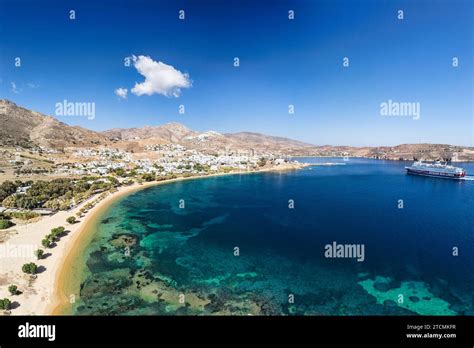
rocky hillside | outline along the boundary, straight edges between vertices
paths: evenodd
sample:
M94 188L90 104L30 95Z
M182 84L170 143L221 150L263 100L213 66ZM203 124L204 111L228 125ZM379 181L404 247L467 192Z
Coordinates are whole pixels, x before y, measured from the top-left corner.
M293 155L310 148L314 148L314 146L309 144L281 137L268 136L263 134L247 132L222 134L214 131L199 132L193 131L181 124L177 123L170 123L160 126L147 126L140 128L118 129L105 130L102 134L106 136L113 141L133 141L148 145L152 143L176 143L194 149L206 152L220 152L224 151L237 152L241 151L248 152L273 152L290 155Z
M46 116L40 113L23 108L7 100L0 100L0 146L18 146L26 148L32 148L39 147L63 150L65 147L107 145L109 142L108 138L101 134L81 127L67 125L50 116Z
M379 158L383 159L398 160L404 159L413 160L417 159L430 160L437 160L437 159L449 161L461 161L474 160L474 148L464 147L452 145L440 144L428 144L404 144L393 147L381 147L369 148L367 157Z
M160 126L145 126L141 128L116 128L102 132L102 134L112 140L137 140L152 139L152 138L174 143L182 140L186 136L193 135L197 132L194 132L183 125L178 123L170 123Z

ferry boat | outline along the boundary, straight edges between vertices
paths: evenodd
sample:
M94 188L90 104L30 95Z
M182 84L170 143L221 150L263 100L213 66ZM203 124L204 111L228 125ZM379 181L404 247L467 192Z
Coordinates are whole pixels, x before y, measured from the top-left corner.
M463 168L451 166L446 163L443 164L438 161L433 164L428 164L421 161L417 161L410 166L405 167L407 174L435 177L454 179L460 179L466 176L466 172Z

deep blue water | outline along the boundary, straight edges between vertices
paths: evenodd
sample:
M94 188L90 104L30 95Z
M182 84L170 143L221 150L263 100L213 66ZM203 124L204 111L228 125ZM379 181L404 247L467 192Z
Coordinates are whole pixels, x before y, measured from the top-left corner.
M79 301L74 309L77 314L264 314L372 315L435 314L465 315L474 313L474 181L456 181L405 175L404 167L408 163L365 159L307 158L300 161L316 163L339 162L345 165L315 166L292 172L233 175L185 181L144 189L114 203L104 215L87 250L86 267ZM350 258L325 258L325 245L333 242L364 245L365 259L362 263ZM473 174L474 164L458 164ZM294 208L289 210L289 200L294 200ZM180 200L184 200L184 209L179 208ZM123 253L129 245L130 256ZM235 247L239 247L239 256L235 255ZM398 207L403 199L403 209Z

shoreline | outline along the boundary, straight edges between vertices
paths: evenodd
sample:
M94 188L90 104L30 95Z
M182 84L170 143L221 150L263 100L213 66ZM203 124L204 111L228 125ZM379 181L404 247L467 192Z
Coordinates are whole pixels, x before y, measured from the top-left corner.
M76 284L69 284L74 273L75 263L88 244L92 236L91 232L91 228L95 223L97 218L101 216L104 211L112 204L121 198L145 188L154 186L161 182L148 182L150 183L136 184L126 187L122 187L116 192L109 195L90 210L88 214L84 217L81 225L76 232L74 239L70 241L69 247L65 254L63 261L56 274L53 287L53 297L52 302L46 310L46 314L60 315L69 305L69 298L67 294L73 293L67 290L74 289ZM162 183L169 183L169 180ZM80 279L76 280L80 283Z
M42 314L51 315L70 315L71 304L68 297L72 295L78 297L77 291L82 280L76 276L82 273L85 265L79 259L83 254L93 235L91 227L96 223L97 218L101 216L111 205L121 198L147 188L167 184L184 181L231 175L254 174L269 172L281 172L301 169L311 165L304 163L299 164L268 168L252 171L243 171L224 173L218 173L206 175L183 177L160 181L147 182L142 184L134 184L130 186L122 187L116 192L109 195L92 208L82 220L72 240L68 241L68 246L65 251L57 270L56 269L53 285L52 297L50 302Z

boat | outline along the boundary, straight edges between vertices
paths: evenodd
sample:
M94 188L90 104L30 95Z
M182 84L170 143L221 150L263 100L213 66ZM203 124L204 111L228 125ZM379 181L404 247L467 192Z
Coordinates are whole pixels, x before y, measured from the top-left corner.
M461 179L465 177L467 172L462 168L453 166L446 163L443 164L438 161L432 164L424 163L420 160L415 162L410 166L405 167L407 174L410 174L424 176L444 178L453 179Z

